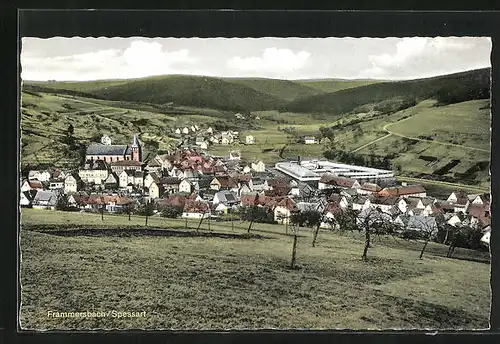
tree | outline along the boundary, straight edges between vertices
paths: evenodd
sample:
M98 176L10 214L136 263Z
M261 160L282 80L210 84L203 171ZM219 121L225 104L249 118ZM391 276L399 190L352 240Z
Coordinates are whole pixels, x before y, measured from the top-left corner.
M357 230L361 233L364 233L364 245L362 257L362 261L367 261L368 250L371 246L373 235L388 234L392 234L396 227L388 220L388 214L384 214L380 210L373 208L367 208L358 214L356 211L344 211L341 215L336 216L336 220L340 227L344 226L343 230Z
M183 212L183 208L178 206L174 206L168 205L161 210L161 215L162 217L171 218L177 218L181 216Z
M426 220L417 220L420 224L420 229L421 229L420 233L424 240L424 244L420 253L419 258L420 259L422 259L426 248L430 240L434 238L437 233L438 229L435 224L435 221L434 223L425 221Z
M57 199L55 207L56 210L65 211L72 210L72 208L69 202L68 196L64 194L61 194Z
M243 221L249 221L248 233L250 233L252 226L254 222L269 223L274 223L274 218L273 214L268 208L252 205L254 206L246 206L240 208L240 216Z
M145 224L147 227L148 221L148 217L153 215L154 213L154 203L151 201L146 201L143 205L142 203L138 210L138 214L141 216L145 216Z

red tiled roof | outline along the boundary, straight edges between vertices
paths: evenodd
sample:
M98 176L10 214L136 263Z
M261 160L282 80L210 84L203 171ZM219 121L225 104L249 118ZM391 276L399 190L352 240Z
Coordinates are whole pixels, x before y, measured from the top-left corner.
M133 160L121 160L123 161L119 161L111 162L110 165L113 166L141 166L141 163L137 161Z
M381 196L396 196L409 195L414 194L425 193L426 191L424 187L420 185L412 185L410 186L403 186L397 187L385 188L377 193Z
M390 197L380 196L378 195L370 198L370 202L373 204L382 205L393 205L397 204L398 200L398 197L394 197L388 196Z
M118 205L123 205L131 203L133 201L126 197L107 195L90 195L92 196L84 197L81 199L84 203L89 204L97 204L97 205L114 203Z
M362 190L373 192L378 192L382 190L382 188L378 185L374 183L370 183L366 182L361 187Z
M28 181L29 186L34 189L43 189L43 185L42 182L35 180L30 180L32 181Z
M207 203L194 201L192 200L187 200L184 206L184 212L199 213L205 213L209 211L210 209Z
M319 182L324 184L336 186L346 188L352 188L352 187L356 182L356 180L351 178L341 177L329 174L323 174L320 179Z
M297 207L294 201L291 199L287 197L286 197L277 204L277 206L285 208L290 211L294 211L297 210Z

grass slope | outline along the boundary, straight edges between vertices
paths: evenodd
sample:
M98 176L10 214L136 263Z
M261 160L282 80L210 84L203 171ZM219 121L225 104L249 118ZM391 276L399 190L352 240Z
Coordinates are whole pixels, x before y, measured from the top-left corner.
M396 82L384 82L368 85L310 97L291 102L286 105L285 110L293 112L319 112L340 114L346 113L366 104L372 104L397 98L422 100L434 97L439 97L449 104L468 100L489 98L491 68L487 68L431 78Z
M224 239L215 237L141 236L63 236L50 234L62 224L87 226L91 231L104 226L122 228L126 224L141 226L144 219L134 218L129 223L125 217L105 216L104 223L98 215L30 210L23 210L21 236L21 326L25 329L112 329L209 329L300 328L323 329L331 328L370 329L398 328L475 329L488 327L490 296L489 278L490 268L488 264L445 258L436 252L446 251L446 246L431 244L423 260L417 259L421 243L396 243L391 239L375 240L369 252L370 262L362 262L360 258L363 242L361 237L351 234L342 236L326 231L319 234L317 247L311 248L310 230L302 229L298 242L297 259L300 269L292 270L287 267L290 259L292 238L284 234L284 226L255 224L255 233L264 235L264 239ZM49 310L62 312L81 311L111 311L146 312L146 316L137 318L53 318L46 316ZM183 221L150 218L150 227L170 228ZM220 225L212 225L212 231L232 231ZM244 234L245 230L240 224L234 232ZM207 232L205 223L202 231Z

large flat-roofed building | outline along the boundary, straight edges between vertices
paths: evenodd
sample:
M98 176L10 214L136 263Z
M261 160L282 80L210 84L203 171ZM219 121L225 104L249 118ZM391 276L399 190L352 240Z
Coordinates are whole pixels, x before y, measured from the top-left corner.
M294 161L277 163L275 166L277 170L290 176L291 177L300 181L315 181L320 179L323 174L330 173L341 177L345 177L360 180L369 180L390 179L394 178L394 174L392 171L372 168L368 167L342 164L325 160L307 160L305 161L296 162Z

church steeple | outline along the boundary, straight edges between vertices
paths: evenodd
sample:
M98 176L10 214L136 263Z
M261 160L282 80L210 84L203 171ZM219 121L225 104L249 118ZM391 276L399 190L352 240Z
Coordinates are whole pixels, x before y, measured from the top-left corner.
M131 144L132 160L134 160L140 162L141 160L141 148L137 139L137 135L134 135L132 145Z

